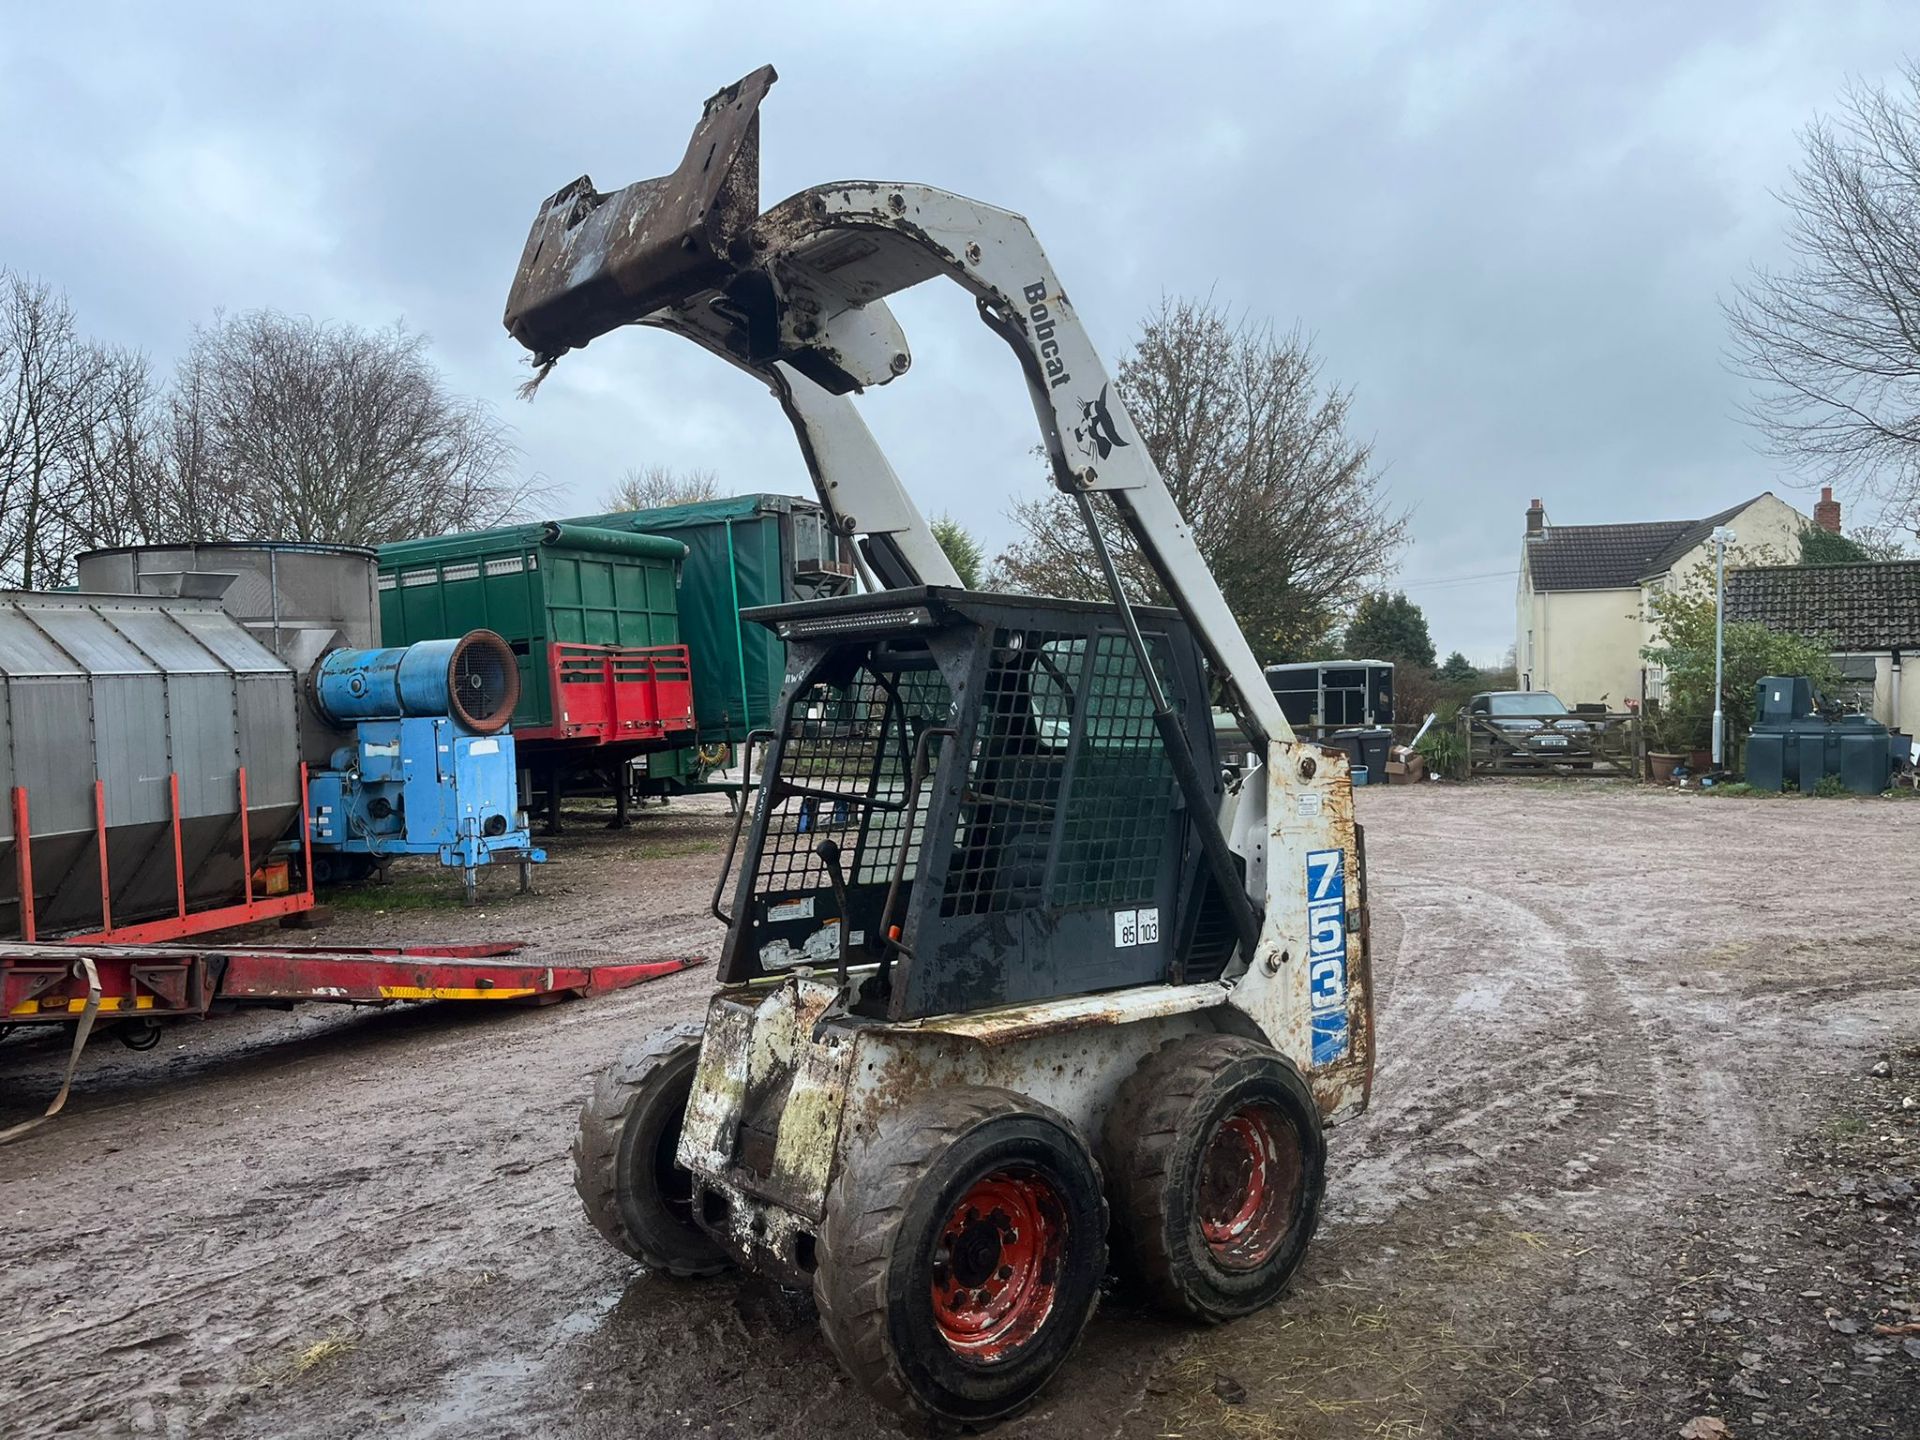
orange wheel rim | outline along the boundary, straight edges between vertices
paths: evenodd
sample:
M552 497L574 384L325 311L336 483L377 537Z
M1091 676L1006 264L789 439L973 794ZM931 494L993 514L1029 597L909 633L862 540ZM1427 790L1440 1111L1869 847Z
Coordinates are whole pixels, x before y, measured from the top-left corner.
M936 1238L931 1289L932 1313L941 1338L956 1355L984 1364L1000 1363L1014 1356L1040 1332L1055 1307L1068 1225L1057 1190L1048 1179L1029 1171L996 1171L973 1183L952 1210Z
M1298 1132L1275 1105L1258 1101L1232 1112L1218 1123L1201 1157L1196 1208L1203 1239L1217 1264L1230 1271L1252 1271L1269 1262L1293 1226L1299 1207L1303 1165Z

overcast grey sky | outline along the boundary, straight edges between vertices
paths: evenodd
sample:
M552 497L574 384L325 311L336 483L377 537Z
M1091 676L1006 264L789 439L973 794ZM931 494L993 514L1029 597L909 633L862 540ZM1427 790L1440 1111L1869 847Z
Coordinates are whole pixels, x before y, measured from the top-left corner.
M1902 3L1130 5L681 5L169 6L33 5L0 20L0 263L65 287L91 333L170 359L213 310L268 307L372 325L405 319L461 389L490 398L517 428L523 466L556 486L560 513L588 508L627 465L715 469L729 488L807 493L807 478L778 409L749 379L669 335L620 333L561 363L532 406L512 399L525 370L499 316L535 206L581 172L606 189L673 168L706 95L766 61L782 74L763 110L763 203L830 178L890 178L938 184L1026 213L1111 361L1162 292L1199 292L1311 333L1416 520L1399 580L1428 611L1437 645L1491 662L1512 642L1512 577L1527 498L1540 495L1558 524L1701 516L1768 487L1808 506L1734 415L1741 385L1723 370L1719 299L1751 263L1778 255L1781 187L1798 152L1797 131L1852 78L1886 79L1920 42L1920 15ZM1000 545L1009 497L1039 487L1031 414L1010 358L952 286L896 303L916 353L910 376L862 403L912 489Z

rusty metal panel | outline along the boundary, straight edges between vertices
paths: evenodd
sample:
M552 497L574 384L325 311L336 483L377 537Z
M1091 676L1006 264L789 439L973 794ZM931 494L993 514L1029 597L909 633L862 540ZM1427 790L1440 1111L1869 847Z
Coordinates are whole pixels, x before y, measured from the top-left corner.
M1236 984L1232 1001L1308 1079L1324 1116L1331 1122L1359 1114L1369 1103L1374 1055L1370 958L1366 949L1365 885L1347 757L1311 744L1285 742L1270 744L1268 765L1249 782L1262 788L1241 796L1241 807L1264 826L1257 842L1249 842L1249 883L1265 889L1266 907L1262 932L1252 960ZM1325 895L1316 903L1312 888L1325 871L1315 867L1314 857L1338 852L1342 880L1337 937L1332 933Z
M1226 1003L1233 987L1224 983L1199 983L1188 985L1156 985L1023 1005L1016 1005L924 1020L913 1027L921 1032L970 1039L988 1045L1004 1045L1086 1027L1116 1026L1208 1009Z
M772 66L764 66L709 98L680 165L668 176L634 183L609 194L598 193L586 175L566 186L544 204L530 231L503 320L510 333L538 357L551 358L650 312L727 279L747 256L728 252L741 245L758 214L758 107L777 76Z
M802 1046L792 1068L792 1083L783 1100L772 1164L759 1188L767 1196L812 1219L822 1218L845 1110L846 1091L858 1051L853 1030L829 1025Z
M714 1174L723 1170L730 1162L746 1094L749 1048L753 1040L755 1011L726 994L716 996L709 1008L702 1046L677 1151L678 1163L695 1173Z

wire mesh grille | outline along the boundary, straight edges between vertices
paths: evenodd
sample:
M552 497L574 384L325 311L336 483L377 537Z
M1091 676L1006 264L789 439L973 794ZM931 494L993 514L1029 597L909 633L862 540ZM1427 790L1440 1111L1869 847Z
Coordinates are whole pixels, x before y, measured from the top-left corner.
M503 639L489 631L470 632L456 647L450 671L450 697L456 714L468 727L485 732L499 729L508 721L519 698L520 678L514 654Z
M996 629L973 738L953 857L942 898L942 916L967 916L1039 905L1063 787L1086 639L1049 631Z
M833 838L841 849L841 867L850 885L890 882L903 847L907 850L906 878L914 877L932 787L924 785L914 816L905 811L915 753L923 731L946 722L951 702L948 688L937 668L884 670L863 667L848 685L815 684L790 709L776 783L764 792L771 811L755 877L755 896L774 897L829 890L830 878L814 847L824 838ZM938 757L938 737L929 742L929 765Z
M1123 635L1096 636L1086 677L1084 729L1073 781L1073 802L1064 824L1051 897L1056 906L1109 905L1152 900L1168 838L1176 782L1153 716L1152 698L1131 644Z

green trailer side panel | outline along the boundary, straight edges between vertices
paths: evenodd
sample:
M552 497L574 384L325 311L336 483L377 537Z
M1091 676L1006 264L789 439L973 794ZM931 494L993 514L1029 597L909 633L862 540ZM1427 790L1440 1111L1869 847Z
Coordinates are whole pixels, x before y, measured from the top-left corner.
M595 553L570 554L553 548L544 552L550 636L555 641L600 645L649 646L679 642L679 631L671 573L654 566L634 565L628 557Z

